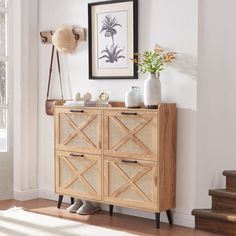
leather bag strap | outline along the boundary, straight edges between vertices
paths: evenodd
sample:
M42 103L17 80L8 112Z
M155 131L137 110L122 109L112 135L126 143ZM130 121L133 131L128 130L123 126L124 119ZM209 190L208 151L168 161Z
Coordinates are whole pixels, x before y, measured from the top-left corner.
M62 80L61 69L59 56L58 49L56 52L57 56L57 60L58 68L60 83L61 95L62 99L64 99L62 85Z
M54 54L55 47L53 44L52 48L51 57L50 63L49 74L48 84L47 91L47 100L49 97L49 93L51 81L52 71L53 62Z
M47 91L47 99L49 98L50 86L51 84L52 70L54 58L55 47L53 44L52 48L51 57L50 63L49 74L48 84ZM61 98L64 99L62 85L62 80L61 69L59 55L58 51L56 50L57 59L57 63L59 75L60 84L61 94Z

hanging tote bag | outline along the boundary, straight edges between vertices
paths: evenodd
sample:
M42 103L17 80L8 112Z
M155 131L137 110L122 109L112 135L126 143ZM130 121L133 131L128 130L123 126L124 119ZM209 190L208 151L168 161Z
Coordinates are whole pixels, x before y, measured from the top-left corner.
M52 47L51 58L49 71L49 75L47 91L47 95L45 105L45 110L47 115L52 116L53 116L54 112L54 107L57 105L63 105L64 103L64 99L62 86L61 69L59 55L58 51L56 50L57 63L59 76L60 83L61 97L60 99L49 99L50 87L51 84L52 70L53 65L54 57L55 46L53 45Z

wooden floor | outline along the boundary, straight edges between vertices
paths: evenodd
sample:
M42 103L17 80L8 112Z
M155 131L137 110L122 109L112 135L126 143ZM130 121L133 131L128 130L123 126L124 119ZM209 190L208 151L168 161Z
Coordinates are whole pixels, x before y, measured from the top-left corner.
M67 219L74 220L88 224L114 229L120 231L124 231L135 235L146 236L156 235L163 236L215 236L220 234L213 234L200 231L183 227L173 225L171 226L165 223L161 223L161 228L157 230L154 226L154 221L146 219L118 214L114 214L111 218L107 212L102 212L102 211L90 216L81 216L77 214L73 214L66 211L65 208L69 205L63 204L61 209L56 209L56 202L42 199L37 199L23 202L12 200L0 201L0 210L5 210L11 207L16 206L23 207L32 211L39 213Z

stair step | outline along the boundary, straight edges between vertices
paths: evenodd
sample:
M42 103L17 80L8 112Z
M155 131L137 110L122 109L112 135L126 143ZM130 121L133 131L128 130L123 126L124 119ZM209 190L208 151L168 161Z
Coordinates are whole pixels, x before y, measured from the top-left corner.
M192 211L192 215L205 218L210 218L224 221L236 223L236 213L233 213L225 211L218 211L210 209L195 209ZM236 228L236 225L235 226Z
M236 213L229 212L225 211L218 211L210 209L207 209L201 210L196 209L192 211L192 215L196 216L195 217L195 225L196 229L209 231L211 232L223 234L228 235L236 236Z
M215 196L212 196L212 209L217 210L227 211L236 213L236 200L232 198L228 198Z
M234 177L236 178L236 170L226 170L228 171L223 171L223 175L227 177L227 176Z
M236 192L231 190L223 189L217 189L215 190L209 190L209 195L212 196L212 209L215 210L223 210L236 213Z
M225 171L224 170L223 175L226 176L226 189L236 191L236 171L232 171L234 170L230 171Z
M226 189L215 189L213 190L209 190L209 195L211 196L215 196L224 198L228 198L235 199L236 201L236 192L234 191L233 191Z

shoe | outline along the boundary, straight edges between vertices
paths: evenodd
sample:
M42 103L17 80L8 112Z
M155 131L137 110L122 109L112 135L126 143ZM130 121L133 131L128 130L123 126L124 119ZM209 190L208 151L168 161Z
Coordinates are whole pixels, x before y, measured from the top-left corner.
M89 215L94 213L100 210L100 207L96 207L93 205L88 201L83 201L83 205L78 209L76 213L82 215Z
M75 200L74 204L73 204L67 208L67 212L68 211L72 213L76 213L79 208L83 205L83 202L79 199L75 199Z

